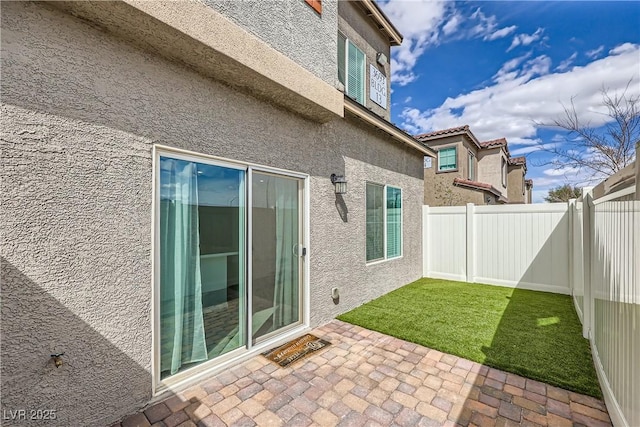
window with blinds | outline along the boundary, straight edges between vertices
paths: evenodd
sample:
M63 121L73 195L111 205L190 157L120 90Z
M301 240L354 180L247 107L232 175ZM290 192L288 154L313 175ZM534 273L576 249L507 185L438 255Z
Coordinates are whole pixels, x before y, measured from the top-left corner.
M394 258L402 256L402 189L373 183L366 183L366 261L371 262Z
M455 147L448 148L443 148L438 151L438 171L448 171L457 169L457 151Z
M471 151L469 151L468 154L468 179L472 181L475 181L475 157Z
M387 231L386 235L387 239L387 258L392 258L402 256L402 204L401 189L392 187L387 187L386 210L386 225Z
M338 79L345 87L345 93L350 97L354 99L359 103L365 105L365 70L366 62L364 53L341 33L338 33Z
M366 189L366 261L373 261L384 258L384 204L383 202L384 186L367 182Z

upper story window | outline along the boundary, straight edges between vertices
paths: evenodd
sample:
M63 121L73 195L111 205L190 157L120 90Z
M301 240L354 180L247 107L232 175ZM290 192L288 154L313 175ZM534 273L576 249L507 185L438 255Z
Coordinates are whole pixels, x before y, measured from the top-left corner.
M474 154L470 151L468 151L468 179L472 181L475 181L475 158Z
M448 148L443 148L438 151L438 171L451 171L457 169L457 151L456 147L452 147Z
M338 76L339 80L345 87L345 93L350 97L354 99L359 103L365 105L365 68L366 62L364 53L342 34L338 33Z

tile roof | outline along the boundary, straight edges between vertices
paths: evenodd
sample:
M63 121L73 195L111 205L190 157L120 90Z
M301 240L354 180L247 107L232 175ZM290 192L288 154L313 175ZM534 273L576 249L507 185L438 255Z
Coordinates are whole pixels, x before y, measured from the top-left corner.
M497 196L502 200L507 200L503 196L501 192L492 185L491 184L459 178L454 178L454 185L456 185L476 189L486 191L488 191Z
M523 156L519 156L521 157L515 157L509 158L509 164L512 165L522 165L526 166L526 158Z
M450 134L455 133L459 133L469 131L469 125L462 125L464 126L455 127L436 131L432 132L415 135L416 139L428 138Z
M480 146L483 148L492 148L504 146L506 147L507 146L507 142L505 138L501 138L497 139L487 141L481 142L480 141Z
M469 139L479 148L481 148L478 140L474 134L470 131L469 125L460 126L426 133L415 135L414 138L420 141L425 144L428 141L437 139L443 137L455 135L466 134Z

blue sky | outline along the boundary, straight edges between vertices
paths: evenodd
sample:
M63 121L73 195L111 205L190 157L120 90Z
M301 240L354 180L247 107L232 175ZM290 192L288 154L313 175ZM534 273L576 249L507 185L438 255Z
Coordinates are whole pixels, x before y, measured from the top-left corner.
M468 124L480 141L506 137L512 156L527 155L529 177L534 179L534 201L540 203L550 188L566 183L585 184L585 173L571 169L557 170L543 164L550 156L537 148L542 144L557 144L561 135L559 130L535 124L548 123L562 115L563 108L573 97L578 113L595 124L604 124L601 91L605 87L612 93L621 93L631 80L627 95L640 95L640 1L615 2L573 1L536 2L524 1L440 2L416 0L378 1L383 9L405 38L403 45L392 50L392 121L413 134Z

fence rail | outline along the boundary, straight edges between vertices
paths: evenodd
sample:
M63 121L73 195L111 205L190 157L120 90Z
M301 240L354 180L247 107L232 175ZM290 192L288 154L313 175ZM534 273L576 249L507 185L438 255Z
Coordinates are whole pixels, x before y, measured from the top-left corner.
M583 328L583 335L590 340L594 361L612 421L617 426L640 426L640 200L634 200L635 186L594 199L591 192L566 204L514 205L438 207L425 206L423 214L423 276L546 291L571 295Z

